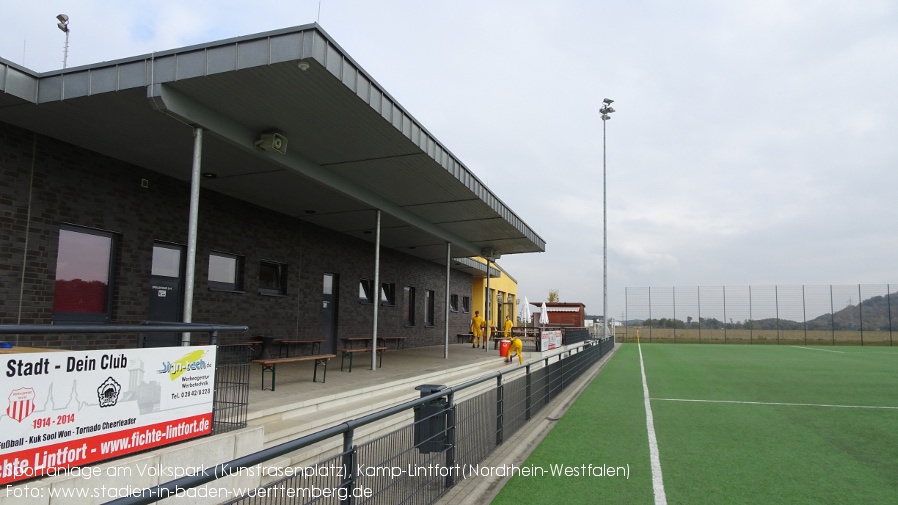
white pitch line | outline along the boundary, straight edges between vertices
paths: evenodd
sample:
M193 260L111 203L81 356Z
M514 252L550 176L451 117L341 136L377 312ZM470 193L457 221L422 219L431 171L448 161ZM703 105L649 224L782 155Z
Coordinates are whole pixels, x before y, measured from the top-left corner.
M714 400L692 399L670 398L653 398L650 400L659 401L672 401L685 402L708 403L719 403L738 404L761 405L784 406L828 407L826 408L847 408L868 409L891 410L898 410L898 406L872 406L850 405L824 404L798 403L772 402L741 401L727 400Z
M791 346L791 347L809 350L810 350L839 353L844 353L844 351L839 351L824 349L818 349L809 347L801 346Z
M641 371L644 396L644 402L646 413L646 420L650 453L650 458L652 473L652 479L655 505L667 505L665 489L664 490L663 478L657 441L653 420L653 416L650 403L650 399L645 372L643 357L640 344L638 344Z

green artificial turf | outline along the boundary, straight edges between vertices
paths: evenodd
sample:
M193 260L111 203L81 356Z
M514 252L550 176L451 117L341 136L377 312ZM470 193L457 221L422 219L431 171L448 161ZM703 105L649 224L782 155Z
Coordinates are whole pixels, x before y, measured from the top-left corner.
M642 344L643 353L667 501L672 504L898 503L898 348L771 346ZM513 477L492 503L654 503L638 347L625 343L526 461L524 467L551 468L607 465L628 467L629 477L601 477L519 476Z
M563 467L582 470L583 465L619 467L628 468L629 476L514 476L491 503L498 504L521 504L650 503L652 499L651 475L641 382L632 378L640 376L636 346L623 346L558 422L522 466L549 469Z

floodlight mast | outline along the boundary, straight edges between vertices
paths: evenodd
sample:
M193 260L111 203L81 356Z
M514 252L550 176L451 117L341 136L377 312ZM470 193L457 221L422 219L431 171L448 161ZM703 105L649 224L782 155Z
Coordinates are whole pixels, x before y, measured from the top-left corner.
M56 16L58 21L57 26L59 29L65 33L65 43L64 50L63 69L65 69L67 65L67 56L69 44L69 36L70 30L68 25L69 23L69 16L65 14L60 14Z
M603 105L600 110L603 127L603 311L602 315L603 321L603 328L602 337L606 338L608 333L607 302L607 204L607 192L606 175L607 171L606 154L606 128L605 123L611 118L610 114L616 111L609 105L615 101L606 97L603 101Z

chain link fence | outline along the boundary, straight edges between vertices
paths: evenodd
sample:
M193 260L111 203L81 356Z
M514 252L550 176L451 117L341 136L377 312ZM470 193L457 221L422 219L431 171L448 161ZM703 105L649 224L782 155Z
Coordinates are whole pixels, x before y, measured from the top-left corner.
M758 343L816 345L892 345L898 334L898 295L889 284L879 285L774 286L714 286L626 288L626 310L622 327L616 328L617 341L723 343L750 344Z

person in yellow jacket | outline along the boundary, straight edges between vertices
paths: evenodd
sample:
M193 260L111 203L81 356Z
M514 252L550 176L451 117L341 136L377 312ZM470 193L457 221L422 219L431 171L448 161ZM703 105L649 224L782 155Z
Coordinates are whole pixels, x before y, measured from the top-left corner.
M506 316L506 319L504 325L504 338L507 338L506 339L511 337L511 332L513 325L513 323L510 317L511 316Z
M485 322L483 337L483 348L486 352L489 339L492 337L493 325L491 320Z
M475 311L475 315L472 319L471 328L471 332L473 336L472 341L472 347L477 348L483 334L482 332L485 321L480 315L479 311ZM486 343L484 338L483 344L485 347Z
M511 343L508 352L506 360L505 358L505 363L511 363L512 359L513 353L517 353L517 356L519 360L519 364L523 364L522 348L523 344L521 339L517 337L511 338Z

